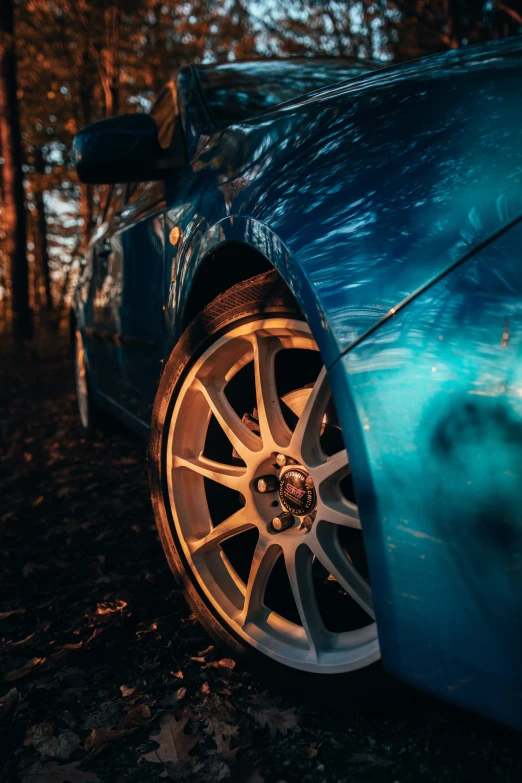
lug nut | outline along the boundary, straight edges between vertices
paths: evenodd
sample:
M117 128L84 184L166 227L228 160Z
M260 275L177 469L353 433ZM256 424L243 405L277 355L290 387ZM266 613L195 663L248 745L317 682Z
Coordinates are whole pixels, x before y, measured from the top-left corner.
M263 493L275 492L279 486L279 482L276 476L271 475L267 475L262 477L258 479L257 484L257 488L258 492Z
M295 519L293 515L285 512L280 515L273 518L272 523L273 528L276 532L280 532L289 528L293 526Z
M313 525L315 515L308 515L303 518L301 525L301 527L307 530L308 531L310 531Z
M282 468L283 467L287 464L287 457L283 454L280 453L276 455L276 462L278 466Z

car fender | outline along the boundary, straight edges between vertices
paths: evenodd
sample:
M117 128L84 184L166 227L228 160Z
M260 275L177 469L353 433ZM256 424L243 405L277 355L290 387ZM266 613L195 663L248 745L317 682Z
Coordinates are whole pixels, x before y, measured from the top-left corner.
M228 242L242 243L247 248L251 248L262 254L281 276L296 299L311 328L323 356L335 355L335 349L325 316L321 310L316 291L308 279L305 272L276 233L261 221L249 216L239 215L231 215L220 220L210 227L203 221L194 229L188 243L180 252L176 260L176 274L172 276L167 305L170 333L169 343L173 344L182 332L184 321L184 314L193 281L203 261L213 252Z

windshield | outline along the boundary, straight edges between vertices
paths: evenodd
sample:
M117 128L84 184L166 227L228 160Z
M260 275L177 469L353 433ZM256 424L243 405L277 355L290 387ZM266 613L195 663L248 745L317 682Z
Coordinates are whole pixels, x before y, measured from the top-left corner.
M373 62L337 59L292 59L285 61L261 61L246 63L236 63L218 66L198 66L197 71L205 100L215 125L224 126L263 113L280 104L304 94L333 83L351 79L382 66Z

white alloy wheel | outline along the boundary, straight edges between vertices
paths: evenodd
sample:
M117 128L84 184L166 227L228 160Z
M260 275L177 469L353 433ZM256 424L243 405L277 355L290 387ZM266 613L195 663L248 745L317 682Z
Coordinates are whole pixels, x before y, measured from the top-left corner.
M162 474L166 490L163 495L184 562L219 622L243 642L273 660L299 671L339 674L362 668L379 659L379 646L369 582L344 540L356 541L362 551L359 513L354 497L348 500L342 486L350 476L349 459L336 418L327 377L308 325L297 317L260 316L231 325L190 365L173 397L163 424ZM316 375L311 383L280 393L276 374L287 356L302 364L315 357ZM217 459L209 444L224 437L230 456ZM340 448L329 453L324 447L325 431L334 435ZM254 409L240 411L242 397L256 400ZM220 498L226 495L232 512L224 514ZM248 398L246 383L254 387ZM234 383L236 405L231 400Z

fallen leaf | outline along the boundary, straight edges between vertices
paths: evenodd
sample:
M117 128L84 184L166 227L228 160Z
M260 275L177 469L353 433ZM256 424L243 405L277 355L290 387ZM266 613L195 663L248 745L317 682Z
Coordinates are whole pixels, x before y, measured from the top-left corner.
M209 654L215 649L214 645L210 645L202 651L200 651L198 652L198 656L202 656L203 657Z
M232 725L211 714L210 714L206 720L206 724L204 730L206 734L211 735L229 737L237 737L239 728L238 725Z
M200 657L194 656L189 659L195 662L201 663L205 663L205 659L204 657Z
M54 728L49 722L43 722L29 727L26 731L23 745L26 747L37 743L54 732Z
M38 762L26 771L22 779L22 783L100 783L100 780L96 774L78 769L80 762L76 761L66 765L60 765L55 762L52 762L43 764Z
M204 732L208 735L218 735L228 737L236 737L239 731L238 720L238 716L232 712L229 702L225 701L219 696L211 693L195 711L195 716L197 720L204 721L205 725Z
M277 705L270 704L260 695L255 699L255 703L252 706L248 707L248 711L252 716L257 724L262 728L267 727L271 738L275 738L278 732L284 736L290 731L299 732L298 719L298 715L295 708L289 708L285 710L280 709Z
M231 737L217 734L213 738L216 745L217 752L227 761L233 761L236 755L240 748L239 746L233 749L232 750L230 746L231 742Z
M235 668L236 663L233 659L227 658L223 658L218 661L213 661L206 664L204 668L220 668L225 669L230 671Z
M166 764L171 763L175 764L186 761L190 759L190 752L201 739L200 735L194 734L189 735L185 733L185 728L187 723L187 719L183 718L177 721L173 715L166 715L160 723L160 732L155 735L151 735L150 739L158 743L159 747L143 756L144 759L150 762ZM165 771L160 776L165 777L168 773Z
M136 692L137 688L134 686L121 685L120 688L121 693L124 698L127 698L131 696Z
M211 693L211 690L208 682L204 682L201 687L201 689L200 689L202 693L207 695Z
M36 632L33 632L26 637L16 642L11 642L6 645L5 649L21 648L27 645L34 636Z
M32 506L35 507L39 506L44 500L44 496L39 496L34 502L33 500Z
M184 676L181 670L180 670L176 672L170 672L175 678L180 679L184 679Z
M107 744L118 739L128 735L134 732L136 728L132 728L111 730L97 729L93 729L86 739L83 746L85 750L90 751L90 756L95 756L104 749Z
M129 712L122 721L119 727L120 729L124 729L141 726L144 723L151 718L151 713L150 709L145 703L129 711Z
M16 688L11 688L0 700L0 718L5 719L10 712L13 706L19 701L20 695Z
M52 736L46 737L34 743L35 747L41 755L47 756L61 760L66 760L80 747L81 743L80 737L70 730L66 730L56 737Z
M10 611L0 612L0 620L3 620L8 618L14 615L23 614L26 610L23 608L18 608L20 609L15 609Z
M70 651L80 649L83 645L82 641L78 643L72 643L66 644L61 647L49 656L47 660L49 665L53 665L60 662L66 658ZM48 669L48 666L44 667Z
M8 681L12 681L20 679L26 676L35 668L43 663L47 659L43 658L34 657L25 663L21 668L12 670L8 672L4 675L4 680Z
M208 770L208 778L214 782L217 783L226 779L230 779L230 769L226 762L220 759L216 759L213 763Z
M106 615L121 611L127 606L127 602L122 600L116 600L104 602L97 604L96 614L100 615Z
M187 689L183 687L181 687L176 691L176 695L178 699L179 700L183 699L185 696L187 692Z

